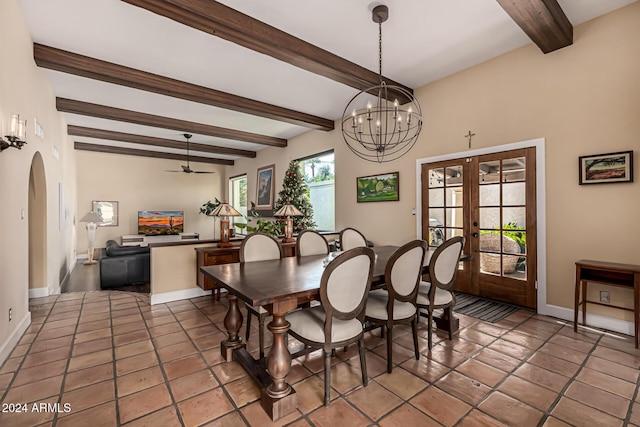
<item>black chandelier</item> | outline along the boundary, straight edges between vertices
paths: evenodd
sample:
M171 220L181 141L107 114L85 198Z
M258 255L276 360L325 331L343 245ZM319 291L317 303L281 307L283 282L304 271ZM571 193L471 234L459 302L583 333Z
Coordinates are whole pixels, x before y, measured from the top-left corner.
M420 105L410 92L399 86L386 84L382 76L382 23L388 19L388 6L380 5L374 8L372 12L372 18L379 26L379 72L380 84L363 90L350 100L343 113L342 122L342 134L346 143L353 153L366 160L381 163L396 160L408 152L414 145L421 131L423 120ZM404 99L402 104L396 99L390 101L390 93L394 93Z

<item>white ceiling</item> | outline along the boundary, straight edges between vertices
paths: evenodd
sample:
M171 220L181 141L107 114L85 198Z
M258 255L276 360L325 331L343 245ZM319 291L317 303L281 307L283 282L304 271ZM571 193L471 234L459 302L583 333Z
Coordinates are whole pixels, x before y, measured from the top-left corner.
M118 0L18 0L34 42L295 110L333 120L339 118L348 100L357 93L355 89L194 29ZM383 75L414 89L532 42L494 0L386 0L390 12L389 20L383 24ZM297 0L220 0L226 5L375 72L378 67L378 27L371 19L371 9L378 4L365 0L325 0L312 2ZM56 96L282 138L290 138L308 130L304 127L89 79L47 69ZM66 114L68 124L177 140L182 140L181 132L71 114ZM631 3L636 0L558 0L573 26ZM263 145L228 140L195 134L191 142L260 151ZM150 146L76 137L76 141L150 150ZM197 152L198 156L231 159L235 157ZM175 152L157 147L156 151Z

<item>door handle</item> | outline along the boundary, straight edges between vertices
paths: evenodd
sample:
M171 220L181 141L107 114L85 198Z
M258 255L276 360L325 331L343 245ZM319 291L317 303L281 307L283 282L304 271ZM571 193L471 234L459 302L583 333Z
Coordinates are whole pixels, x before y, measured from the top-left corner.
M472 236L477 238L479 234L477 232L473 232L475 233L472 233Z

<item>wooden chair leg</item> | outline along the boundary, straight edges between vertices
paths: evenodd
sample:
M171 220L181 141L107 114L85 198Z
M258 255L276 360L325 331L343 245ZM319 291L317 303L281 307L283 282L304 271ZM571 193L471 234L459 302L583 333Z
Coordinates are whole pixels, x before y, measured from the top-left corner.
M368 384L368 377L366 365L366 356L364 342L364 335L358 342L359 353L360 359L361 368L363 385L366 387Z
M448 336L449 334L449 340L453 339L454 322L453 311L453 306L450 306L446 309L448 313L449 327Z
M418 338L417 331L418 321L419 317L419 313L416 313L415 320L411 322L413 338L414 346L414 351L416 360L419 360L420 353L419 352Z
M428 316L428 347L430 351L432 348L432 330L433 318L432 311L433 310L429 309Z
M247 312L246 335L245 333L245 336L247 341L248 341L250 337L251 325L252 311L248 309Z
M387 369L388 373L392 373L392 368L393 364L392 359L392 351L393 341L392 343L393 338L392 327L387 326L386 330L387 340Z
M259 316L258 314L259 320L259 355L260 359L264 359L264 323L266 315L260 314Z
M330 352L324 351L324 367L325 373L324 396L324 406L329 406L330 400L330 393L331 375L331 371Z

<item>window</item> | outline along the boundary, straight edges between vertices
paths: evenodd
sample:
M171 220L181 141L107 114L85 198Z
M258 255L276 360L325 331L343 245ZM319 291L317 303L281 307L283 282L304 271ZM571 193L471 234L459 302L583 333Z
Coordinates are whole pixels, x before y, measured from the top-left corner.
M314 221L318 230L327 231L333 231L335 227L335 172L334 151L329 151L302 158L298 160L304 173L306 183L309 187L309 196L314 212Z
M247 178L246 174L229 178L229 186L230 204L243 215L247 217ZM233 225L237 221L244 224L247 221L242 217L232 217L231 219ZM236 228L236 232L240 232L240 229Z

